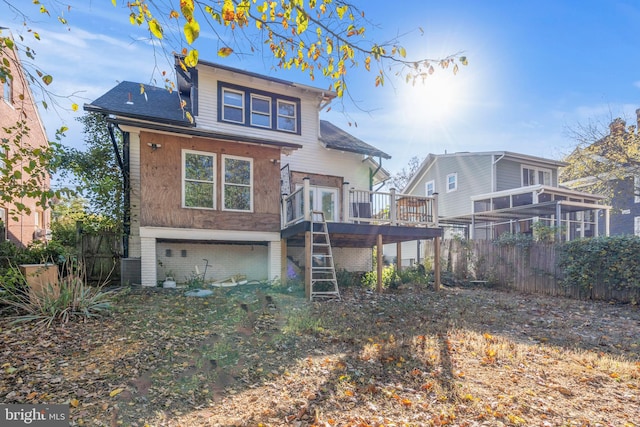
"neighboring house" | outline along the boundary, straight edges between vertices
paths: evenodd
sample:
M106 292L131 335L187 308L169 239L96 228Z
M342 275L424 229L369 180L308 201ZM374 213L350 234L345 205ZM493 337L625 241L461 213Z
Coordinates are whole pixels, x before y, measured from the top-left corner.
M29 83L18 56L14 50L6 48L0 50L0 60L11 64L12 79L8 78L2 83L0 105L0 129L13 128L11 133L2 131L0 150L8 149L7 156L11 156L14 145L15 124L24 120L24 127L29 130L19 138L21 146L34 148L48 147L48 140L30 89ZM25 197L4 206L0 204L0 219L3 225L0 229L0 240L9 240L21 246L26 246L34 240L44 240L50 227L50 209L36 205L36 200ZM40 180L43 190L48 190L50 185L50 176L46 173ZM16 203L25 206L29 211L17 212ZM21 181L28 178L23 168L19 166L22 177L17 179ZM23 161L28 164L29 159Z
M557 238L564 240L608 234L608 225L601 227L596 219L601 215L608 221L608 207L601 204L602 196L567 189L558 185L558 169L565 166L563 162L506 151L468 152L437 155L429 154L420 166L403 191L407 194L425 196L438 193L438 212L440 225L447 228L445 235L451 236L456 234L473 239L493 239L506 232L532 234L537 222L553 228ZM416 242L410 242L402 249L403 265L419 261Z
M577 156L589 155L597 162L613 161L606 159L612 157L616 163L621 163L615 172L609 173L603 171L609 168L604 167L600 177L590 176L583 176L562 183L567 187L582 191L592 191L600 189L604 193L609 194L608 203L612 206L610 234L615 235L627 234L640 236L640 165L626 158L627 154L619 151L624 148L622 142L632 144L632 155L637 149L639 141L637 133L638 126L635 132L629 132L624 120L617 118L609 124L609 134L598 140L586 148L591 153L581 153L575 152L568 156L566 160L571 163ZM636 111L637 119L636 125L640 126L640 108ZM593 165L597 171L599 165Z
M84 108L88 111L106 114L111 127L122 131L124 144L123 160L125 182L129 182L128 201L127 257L140 260L140 280L143 285L153 286L166 275L173 275L179 282L206 271L206 282L240 274L250 280L272 280L285 277L289 263L309 267L310 211L322 211L327 222L336 267L354 271L369 271L372 266L372 249L381 235L386 243L412 238L408 221L401 223L395 218L394 195L372 192L374 185L388 178L388 174L381 166L382 160L391 157L318 117L336 95L324 90L203 61L194 69L182 69L177 57L177 90L173 92L130 82L123 82ZM434 217L426 217L433 207L432 199L422 197L421 238L440 237L441 230L431 226Z

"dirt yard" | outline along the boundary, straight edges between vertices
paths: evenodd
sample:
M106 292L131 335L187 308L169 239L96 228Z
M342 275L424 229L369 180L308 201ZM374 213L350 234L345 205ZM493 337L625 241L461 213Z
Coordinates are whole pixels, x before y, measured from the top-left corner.
M640 426L640 310L637 306L541 297L477 288L444 288L440 292L416 287L378 295L362 289L345 289L342 302L306 303L299 292L250 285L217 291L207 298L186 297L179 291L134 288L119 294L110 317L41 330L0 317L0 403L69 403L73 425L102 426L620 426Z

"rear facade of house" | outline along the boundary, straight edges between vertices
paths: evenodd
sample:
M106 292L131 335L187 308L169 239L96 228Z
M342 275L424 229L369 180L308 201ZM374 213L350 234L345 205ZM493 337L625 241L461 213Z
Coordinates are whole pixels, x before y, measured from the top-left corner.
M114 132L121 132L124 143L123 162L129 190L126 248L124 277L147 286L154 286L166 276L172 276L180 283L196 276L210 282L241 274L249 280L274 280L299 266L305 251L288 250L282 239L282 196L297 191L308 180L313 210L322 211L327 221L343 221L345 191L356 189L369 191L373 184L387 177L379 162L389 156L319 118L319 113L335 97L334 93L286 81L201 61L196 68L183 68L177 57L177 90L172 92L131 82L123 82L84 108L88 111L106 115ZM334 252L336 267L367 272L372 264L370 248L337 248Z

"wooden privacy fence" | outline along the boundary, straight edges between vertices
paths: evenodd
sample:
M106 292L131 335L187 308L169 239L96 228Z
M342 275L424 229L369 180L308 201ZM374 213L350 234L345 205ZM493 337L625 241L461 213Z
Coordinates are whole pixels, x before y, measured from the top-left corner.
M590 289L584 289L577 285L563 286L563 271L557 266L558 246L552 243L535 242L529 245L499 245L491 241L483 240L466 241L454 239L443 239L441 245L441 271L451 273L455 279L463 281L478 280L523 292L556 296L564 296L581 299L612 300L623 302L640 301L640 289L635 288L615 289L605 285L596 277ZM433 259L433 245L424 245L426 259Z
M86 274L88 282L101 284L107 281L111 284L120 284L120 261L122 252L121 235L111 232L83 233L81 227L78 227L78 234L77 238L78 250L82 257L86 271Z

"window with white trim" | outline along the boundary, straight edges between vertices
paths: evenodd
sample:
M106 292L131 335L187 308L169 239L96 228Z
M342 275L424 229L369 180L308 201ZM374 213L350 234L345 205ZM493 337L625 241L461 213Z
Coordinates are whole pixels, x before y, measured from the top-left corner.
M251 125L254 126L269 128L271 127L271 99L263 96L251 94Z
M300 134L301 108L301 102L299 98L219 81L218 86L218 121L242 126L253 127L275 131Z
M636 216L635 218L634 216L634 235L639 236L640 236L640 216Z
M10 105L14 104L13 103L12 98L13 100L13 90L12 79L7 76L5 76L5 80L3 83L3 98L6 103Z
M425 187L425 195L428 196L432 196L435 192L435 181L433 180L426 182Z
M548 169L544 169L531 166L526 166L522 165L522 186L541 185L551 185L551 178L552 172Z
M277 100L277 129L286 131L295 132L297 131L296 126L297 121L296 116L296 112L297 108L295 103L281 100Z
M635 175L634 178L634 203L640 203L640 175Z
M215 208L215 175L216 156L212 153L202 152L187 150L183 150L182 155L183 183L183 198L182 203L184 207L193 208Z
M449 192L456 191L458 187L457 173L452 173L447 175L446 179L447 185L447 192Z
M253 210L253 159L240 157L223 155L223 183L222 187L223 195L223 210L240 211L247 211L249 212Z
M226 88L222 88L222 120L238 123L244 123L244 92L233 90Z

